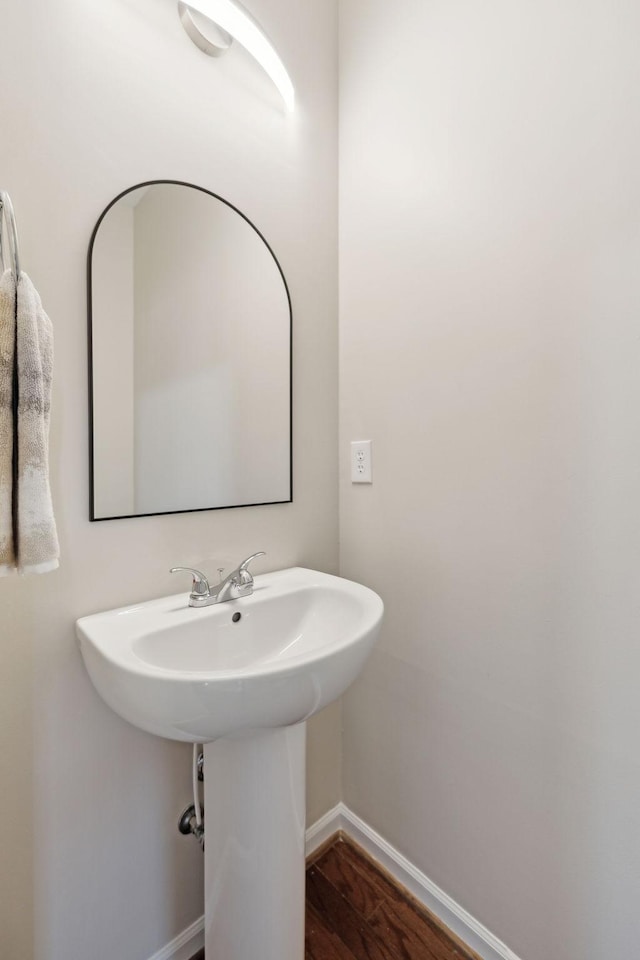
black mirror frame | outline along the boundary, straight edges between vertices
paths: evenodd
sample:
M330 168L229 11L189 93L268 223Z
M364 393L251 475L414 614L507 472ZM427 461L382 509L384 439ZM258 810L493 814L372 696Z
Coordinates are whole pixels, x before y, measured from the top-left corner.
M293 319L291 297L283 270L273 250L262 233L248 217L233 204L216 193L194 184L183 181L170 179L160 179L141 182L122 191L105 208L100 215L92 232L89 244L87 262L88 370L89 409L89 487L90 521L95 522L208 511L284 504L293 502ZM94 243L101 223L111 208L126 195L138 189L161 184L169 184L186 187L197 190L223 203L241 217L259 236L269 251L277 267L283 282L286 294L289 313L289 498L282 500L259 503L236 504L134 514L124 514L120 516L100 517L95 516L94 460L94 410L93 387L93 324L92 301L92 260Z

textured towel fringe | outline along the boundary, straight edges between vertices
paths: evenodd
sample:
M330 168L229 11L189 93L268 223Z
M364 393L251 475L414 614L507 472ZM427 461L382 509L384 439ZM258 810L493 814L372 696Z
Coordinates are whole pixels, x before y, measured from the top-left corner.
M17 312L16 345L18 380L18 406L17 427L18 449L17 526L17 567L23 573L42 573L55 569L58 565L59 548L49 482L49 433L51 390L53 366L53 335L51 322L44 310L39 296L28 276L23 271L17 289Z
M59 549L49 483L49 431L53 346L52 325L42 306L41 300L28 276L22 272L18 285L8 270L0 279L0 577L16 571L22 574L43 573L56 569L58 565Z

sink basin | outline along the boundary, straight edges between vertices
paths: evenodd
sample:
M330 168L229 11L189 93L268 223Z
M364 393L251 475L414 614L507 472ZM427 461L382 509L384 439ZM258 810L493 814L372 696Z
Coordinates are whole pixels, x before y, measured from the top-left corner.
M383 611L382 600L370 589L335 576L301 568L292 568L255 577L254 595L203 608L189 608L186 593L81 618L76 625L84 661L97 691L114 711L139 728L166 738L202 743L268 728L284 727L302 722L340 696L358 675L377 637Z

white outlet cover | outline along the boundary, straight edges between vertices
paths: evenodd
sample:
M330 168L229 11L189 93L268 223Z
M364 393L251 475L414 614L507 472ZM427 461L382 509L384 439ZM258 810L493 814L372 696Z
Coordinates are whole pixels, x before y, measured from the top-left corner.
M359 483L372 484L372 440L351 441L351 479L352 483Z

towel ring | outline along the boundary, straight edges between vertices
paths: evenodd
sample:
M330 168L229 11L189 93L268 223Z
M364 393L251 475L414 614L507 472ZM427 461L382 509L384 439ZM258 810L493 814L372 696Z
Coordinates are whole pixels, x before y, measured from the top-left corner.
M4 269L3 230L3 220L6 224L10 251L14 275L17 281L20 277L20 262L17 225L12 203L8 193L0 190L0 262Z

